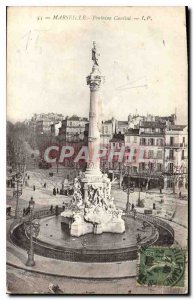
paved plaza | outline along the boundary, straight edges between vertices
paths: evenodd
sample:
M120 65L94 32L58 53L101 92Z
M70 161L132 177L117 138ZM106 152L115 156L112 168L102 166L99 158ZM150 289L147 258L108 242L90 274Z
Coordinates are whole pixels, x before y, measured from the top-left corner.
M70 293L74 289L74 293L97 294L106 286L106 293L124 294L137 293L139 292L136 282L135 276L136 272L136 262L112 263L105 263L105 268L103 264L76 263L74 262L61 261L36 255L35 254L36 266L32 267L26 267L27 254L25 250L15 246L7 240L7 264L8 262L7 276L8 290L10 289L13 293L19 291L23 293L30 293L36 290L38 293L49 293L48 283L58 284L65 293ZM163 191L163 195L157 191L150 191L147 192L143 191L140 195L146 209L152 209L154 202L156 207L154 214L166 220L173 228L175 232L175 245L185 248L187 247L187 200L180 200L177 195L173 195L171 191ZM71 197L60 195L53 196L53 186L60 188L64 177L64 170L50 178L48 170L33 170L26 173L31 177L28 181L28 186L23 187L23 193L19 200L19 207L22 214L23 207L27 207L31 196L33 196L35 203L35 210L57 205L61 206L65 203L69 203ZM127 197L127 193L118 188L118 184L113 184L112 195L114 196L116 205L124 210L126 206ZM134 273L134 277L128 278L107 280L102 278L102 273L106 277L114 278L119 274L121 267L127 278L129 269ZM13 197L11 188L8 191L7 204L12 206L13 210L15 209L16 201ZM130 203L136 206L138 197L138 189L135 192L130 194ZM9 234L9 227L12 223L14 219L9 217L7 219L7 230ZM100 281L88 280L88 276L92 278L102 279ZM150 287L150 292L154 294L157 290L153 287ZM74 279L78 275L83 279ZM166 288L165 291L170 293L170 289ZM46 181L47 189L43 186ZM33 192L33 185L37 187ZM73 277L68 279L69 273ZM104 274L100 267L105 269ZM43 218L41 222L47 222ZM144 292L141 287L141 293L145 293ZM148 289L145 289L146 294ZM52 235L52 232L48 234Z

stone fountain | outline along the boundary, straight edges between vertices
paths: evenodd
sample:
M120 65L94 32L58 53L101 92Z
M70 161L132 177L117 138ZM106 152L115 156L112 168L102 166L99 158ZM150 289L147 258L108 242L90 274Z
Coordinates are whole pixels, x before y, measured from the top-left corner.
M61 222L69 224L70 231L70 235L78 237L88 233L100 234L104 232L119 233L123 233L125 230L125 224L122 218L122 211L116 208L113 197L111 195L111 183L106 174L102 174L100 167L100 160L96 151L100 149L100 126L99 118L100 98L99 94L101 85L104 81L104 76L102 76L99 67L99 58L100 54L97 50L96 43L93 42L92 56L93 64L92 71L87 78L87 83L90 88L90 101L89 124L88 149L88 155L87 168L81 179L75 178L74 181L74 194L68 209L61 213Z

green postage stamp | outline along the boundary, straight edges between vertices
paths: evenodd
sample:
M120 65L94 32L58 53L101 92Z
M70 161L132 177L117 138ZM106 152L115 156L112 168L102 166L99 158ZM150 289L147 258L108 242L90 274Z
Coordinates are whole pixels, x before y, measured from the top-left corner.
M184 287L185 262L186 260L186 251L178 248L156 247L141 247L139 251L140 256L139 257L139 269L138 274L137 281L140 285L157 286L169 286Z

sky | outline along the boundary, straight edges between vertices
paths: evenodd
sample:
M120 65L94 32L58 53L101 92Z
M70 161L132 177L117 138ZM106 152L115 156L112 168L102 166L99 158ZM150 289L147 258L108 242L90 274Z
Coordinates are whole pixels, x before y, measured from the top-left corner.
M52 7L13 7L8 9L7 50L7 119L13 122L31 118L34 113L46 113L50 112L61 113L69 116L75 114L86 117L89 115L89 102L90 92L85 80L92 70L91 50L93 41L96 41L100 54L100 69L105 78L105 82L101 89L103 120L114 117L120 120L126 120L129 114L137 113L144 115L148 113L156 115L169 115L176 111L178 118L178 122L183 124L187 123L187 67L186 34L184 8L178 7L138 7Z

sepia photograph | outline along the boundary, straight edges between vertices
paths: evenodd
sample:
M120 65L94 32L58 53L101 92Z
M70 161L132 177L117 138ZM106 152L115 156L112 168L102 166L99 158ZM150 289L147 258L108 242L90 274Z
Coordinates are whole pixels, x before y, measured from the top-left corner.
M41 6L7 6L7 43L6 172L6 281L8 294L99 295L187 295L189 290L188 238L189 216L188 192L189 188L188 169L188 9L183 6L119 6L115 7L107 6Z

